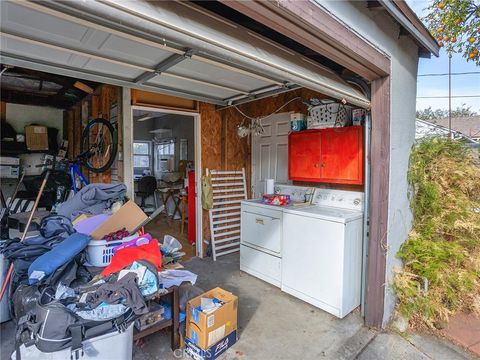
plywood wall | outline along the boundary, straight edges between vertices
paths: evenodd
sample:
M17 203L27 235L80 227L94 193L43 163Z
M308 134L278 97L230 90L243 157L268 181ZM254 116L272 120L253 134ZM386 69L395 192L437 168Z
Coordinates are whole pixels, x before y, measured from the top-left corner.
M233 107L217 111L214 105L199 103L199 111L201 116L202 136L202 176L206 168L220 170L237 170L245 167L246 172L248 193L251 194L251 138L238 138L237 133L237 126L244 122L248 125L248 120ZM239 109L250 117L266 116L274 112L287 103L279 112L301 112L306 113L307 109L301 100L307 100L313 97L320 98L326 98L322 94L306 89L301 89L241 105ZM204 239L210 239L208 211L203 212L203 233Z
M219 169L223 168L222 159L222 125L223 123L220 112L216 111L215 105L204 103L199 103L199 111L201 118L201 147L202 175L205 175L207 169ZM209 239L210 237L209 220L208 211L203 210L202 218L203 232L203 239Z
M251 190L251 139L247 137L242 139L237 136L237 127L244 122L247 126L251 122L235 108L231 107L221 111L221 116L223 121L224 135L224 148L223 152L225 169L238 169L243 167L246 168L248 192L250 196ZM303 100L307 100L313 97L322 98L326 98L322 94L306 89L297 90L262 99L238 106L239 110L249 117L262 117L273 113L278 110L278 113L291 112L298 112L307 113L307 107L303 104Z
M250 189L251 159L251 141L248 137L240 138L237 134L237 127L244 122L244 118L238 114L238 112L232 108L221 111L224 124L223 128L224 150L224 163L226 169L238 170L242 168L246 168L247 188Z

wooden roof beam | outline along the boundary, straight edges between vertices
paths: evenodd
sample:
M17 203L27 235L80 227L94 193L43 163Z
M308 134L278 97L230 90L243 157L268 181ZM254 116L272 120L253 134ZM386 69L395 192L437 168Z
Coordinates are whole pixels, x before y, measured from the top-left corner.
M71 101L60 99L47 95L42 96L38 94L34 94L11 90L1 90L1 100L10 103L14 103L28 105L56 107L54 108L66 109L72 106L73 104Z

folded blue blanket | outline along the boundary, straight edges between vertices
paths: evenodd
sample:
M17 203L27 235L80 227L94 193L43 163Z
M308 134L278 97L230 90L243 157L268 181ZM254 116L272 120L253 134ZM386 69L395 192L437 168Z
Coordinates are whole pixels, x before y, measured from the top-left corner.
M29 280L30 285L36 284L53 273L64 264L70 261L87 246L91 238L89 235L78 233L74 233L68 237L49 251L36 259L30 266L28 270Z

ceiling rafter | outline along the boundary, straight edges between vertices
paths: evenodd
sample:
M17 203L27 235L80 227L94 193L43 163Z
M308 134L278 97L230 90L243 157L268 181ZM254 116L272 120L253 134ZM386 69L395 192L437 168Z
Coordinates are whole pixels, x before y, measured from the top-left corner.
M82 99L85 95L93 93L96 84L84 81L82 82L74 78L42 72L20 67L11 67L8 72L5 72L1 75L3 80L1 84L2 96L3 101L9 102L42 106L49 106L59 108L69 108ZM32 86L24 85L25 81L30 82ZM58 88L51 88L54 83ZM19 84L24 84L23 89ZM6 67L3 63L1 67Z
M55 96L43 95L36 93L28 93L21 91L13 90L3 91L2 89L1 96L1 100L8 103L14 103L27 105L44 106L66 109L74 105L76 101L73 102L65 99L58 98Z

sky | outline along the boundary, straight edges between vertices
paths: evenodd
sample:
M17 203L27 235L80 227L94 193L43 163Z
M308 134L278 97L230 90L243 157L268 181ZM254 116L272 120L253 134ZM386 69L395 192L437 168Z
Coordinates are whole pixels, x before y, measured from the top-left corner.
M473 98L452 98L452 110L463 104L471 106L471 110L480 114L480 67L476 66L474 62L468 61L459 54L454 54L452 58L452 73L459 72L479 72L479 74L471 75L462 75L452 76L452 96L479 95L479 97ZM448 96L448 76L423 77L419 76L417 82L417 110L427 108L430 106L434 109L448 109L448 98L426 99L418 97L443 96ZM439 58L432 55L431 59L425 58L420 58L419 63L418 74L444 73L448 73L448 56L442 48ZM408 5L413 9L420 19L425 13L424 9L428 6L429 2L422 0L407 0Z

